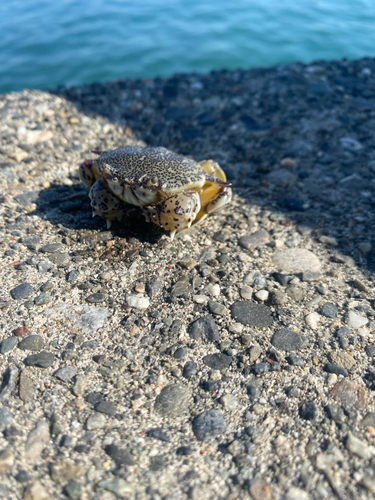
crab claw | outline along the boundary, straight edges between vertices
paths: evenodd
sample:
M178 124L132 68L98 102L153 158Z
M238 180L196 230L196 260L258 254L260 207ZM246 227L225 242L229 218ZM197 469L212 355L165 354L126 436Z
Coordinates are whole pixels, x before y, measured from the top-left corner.
M173 241L176 233L176 230L172 231L170 231L170 237L171 241Z
M94 154L101 155L105 152L103 151L95 150L92 150L90 151Z

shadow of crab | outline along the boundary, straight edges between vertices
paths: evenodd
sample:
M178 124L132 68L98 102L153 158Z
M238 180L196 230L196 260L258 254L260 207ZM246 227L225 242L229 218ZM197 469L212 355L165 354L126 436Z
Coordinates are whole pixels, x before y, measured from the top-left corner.
M92 217L92 211L88 195L89 189L80 183L69 186L53 184L48 188L41 190L37 198L34 202L36 205L36 209L28 215L34 215L46 220L50 221L53 225L60 226L61 230L68 229L80 231L88 230L97 231L108 231L106 221L99 217ZM128 215L122 222L114 221L110 229L111 233L115 236L127 239L132 238L136 238L142 243L157 244L166 233L156 225L147 223L140 208L135 207L129 211Z

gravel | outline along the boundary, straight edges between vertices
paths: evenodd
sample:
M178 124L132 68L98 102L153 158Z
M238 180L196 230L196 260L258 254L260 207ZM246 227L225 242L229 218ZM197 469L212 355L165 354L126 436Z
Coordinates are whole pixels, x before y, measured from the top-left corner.
M111 500L116 497L142 500L165 498L249 499L342 498L348 500L366 500L374 497L373 458L374 406L375 258L374 196L375 60L368 58L357 61L336 61L175 76L168 78L90 84L51 92L26 91L0 96L0 243L1 247L0 340L0 406L13 416L0 433L0 496L9 499L86 498ZM166 233L146 221L138 208L108 230L103 219L91 217L87 188L80 183L76 170L85 158L94 158L93 150L110 150L124 145L163 146L198 160L212 158L224 168L234 192L232 204L170 241Z

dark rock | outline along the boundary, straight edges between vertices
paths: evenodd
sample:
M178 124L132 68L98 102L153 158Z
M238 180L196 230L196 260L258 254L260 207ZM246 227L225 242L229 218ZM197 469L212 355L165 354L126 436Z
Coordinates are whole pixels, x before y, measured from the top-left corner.
M28 283L24 282L19 285L11 290L10 289L10 294L13 299L16 300L20 300L28 298L33 293L33 289L31 285Z
M5 354L12 350L17 344L18 340L16 336L11 336L13 337L4 338L0 344L0 352L1 354Z
M48 259L53 263L58 265L63 263L66 262L69 258L69 254L67 253L61 253L55 252L57 253L48 254Z
M26 236L19 239L19 242L26 246L29 250L33 251L37 251L40 247L40 237L36 235L28 235L30 236Z
M318 411L317 410L317 406L312 402L304 402L300 404L299 409L299 416L305 420L309 420L311 421L316 419Z
M117 413L117 408L116 403L112 402L102 401L95 406L95 410L98 412L108 415L113 416Z
M277 272L276 272L272 274L272 275L277 282L283 286L286 286L293 277L289 275Z
M277 349L284 351L292 351L301 349L306 346L307 342L306 338L298 333L286 328L281 329L276 331L273 336L271 340L271 344Z
M370 357L375 357L375 345L373 344L366 346L365 349L366 354Z
M97 392L91 392L93 393L89 393L86 398L87 402L93 405L95 405L102 401L103 401L103 396L101 393Z
M189 325L188 332L192 339L197 340L201 338L205 341L214 342L218 342L220 339L220 334L218 328L214 319L211 315L209 315L200 318Z
M164 431L160 428L155 428L147 431L146 434L149 437L162 441L166 442L170 442L170 440Z
M195 450L190 446L189 445L187 446L182 446L178 448L177 447L176 454L179 456L188 456L192 454Z
M202 382L201 386L204 391L209 392L214 392L218 391L221 387L221 380L210 380Z
M95 304L98 303L103 302L105 299L106 298L104 294L100 293L95 293L85 298L86 302Z
M74 283L77 279L79 275L79 271L77 270L73 270L68 273L67 273L66 277L66 281L69 283Z
M274 321L272 317L270 308L263 304L258 304L247 301L236 301L231 307L231 311L233 319L243 324L255 327L260 328L268 327L272 325Z
M176 384L172 384L165 387L157 397L155 401L155 405L154 408L157 413L164 417L180 417L184 415L188 410L189 405L191 396L187 388L183 386Z
M292 355L286 357L286 361L292 366L296 366L303 367L304 365L304 361L300 358L298 356Z
M28 356L24 361L25 366L36 366L42 368L46 368L50 367L53 363L55 359L54 355L50 352L42 351L42 352Z
M25 207L31 203L35 202L38 198L39 196L39 192L37 191L31 191L23 193L22 193L14 197L14 198L20 205Z
M347 370L341 367L340 367L333 363L326 363L324 366L324 370L329 373L333 373L337 375L342 375L345 377L347 377L349 375Z
M345 420L345 416L344 412L341 407L333 403L329 403L325 408L327 415L330 419L335 421L338 422L342 422Z
M65 367L58 369L54 374L55 377L64 382L69 382L73 377L77 375L77 372L73 367L69 366L65 366Z
M232 362L232 357L224 354L222 353L213 353L215 354L208 355L203 357L203 362L212 369L217 370L223 370L228 368Z
M333 304L329 302L326 302L322 307L319 313L328 318L335 319L337 316L338 312L338 308Z
M183 377L187 378L191 378L193 376L197 373L197 367L196 363L192 361L189 361L185 363L183 370Z
M175 350L173 357L177 360L181 360L186 356L187 352L186 348L182 347L179 348Z
M200 441L205 441L216 435L224 433L226 430L226 425L223 416L219 411L215 410L208 410L210 411L205 411L198 416L193 419L192 425L192 429L196 437Z
M38 335L30 335L21 340L21 341L18 345L19 349L26 351L26 350L35 351L39 351L43 349L44 347L44 342L43 338Z
M40 251L46 253L55 253L61 250L61 244L59 243L51 243L53 244L49 244L43 245L40 249Z
M160 294L163 288L163 281L160 279L155 279L148 281L146 284L146 293L151 297L149 298L153 298L159 294Z
M44 305L52 301L52 297L50 294L46 293L42 293L34 299L34 304L37 305Z
M105 446L104 450L114 461L118 467L125 466L123 465L131 466L135 464L135 460L128 450L121 448L115 444L111 444L106 446Z
M270 364L265 362L261 362L254 365L252 369L255 374L257 375L261 375L270 371Z
M78 500L81 498L82 494L82 485L75 479L71 479L66 485L63 490L70 500Z

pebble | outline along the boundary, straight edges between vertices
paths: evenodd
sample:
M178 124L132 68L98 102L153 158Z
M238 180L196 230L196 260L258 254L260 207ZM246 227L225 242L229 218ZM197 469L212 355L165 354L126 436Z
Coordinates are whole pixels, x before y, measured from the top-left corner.
M313 330L316 330L319 326L320 321L320 317L318 313L314 312L313 312L306 315L305 320L306 324Z
M7 449L6 450L0 451L0 475L7 474L12 468L15 462L15 458L11 450Z
M40 261L39 263L38 261L37 268L39 273L46 273L50 271L53 267L53 265L51 262L45 261Z
M39 351L43 349L44 347L44 342L43 338L38 335L29 335L20 341L18 345L18 348L22 350Z
M5 408L0 406L0 432L4 430L13 420L13 415Z
M17 337L15 336L14 336L3 339L0 345L0 352L1 354L5 354L9 352L17 345L18 341Z
M187 354L187 352L186 348L182 347L178 348L177 348L173 355L174 359L175 359L179 361L183 359Z
M136 295L126 295L126 301L129 307L140 310L146 310L150 305L150 301L147 297Z
M27 438L25 446L25 459L28 464L32 465L38 462L41 454L44 448L48 442L50 437L49 428L49 424L44 420L38 422L35 426L30 432Z
M166 386L156 398L154 408L157 413L164 417L176 418L181 417L187 412L190 402L191 396L189 390L183 386L176 384L173 384Z
M60 251L61 249L62 248L60 243L55 243L53 244L49 244L43 245L40 249L41 252L48 253L55 253Z
M277 290L273 290L275 291L270 292L269 300L272 305L280 306L286 303L287 302L287 298L284 293L284 292Z
M243 236L239 238L238 243L239 245L249 251L252 251L260 247L265 245L270 242L270 235L265 229L261 229L252 234Z
M36 481L31 484L25 489L25 493L23 497L23 500L50 500L50 496L49 494L44 487L40 482L41 481Z
M253 289L249 286L246 285L242 286L240 290L240 294L242 298L247 300L251 300L253 292Z
M271 339L271 343L276 349L289 352L299 350L307 345L307 339L300 334L292 330L286 328L282 328L275 332Z
M306 271L320 271L321 265L320 261L313 253L308 250L299 248L290 248L292 249L280 250L274 255L272 259L274 266L280 271L293 274L302 273Z
M363 459L368 460L371 456L371 452L367 444L359 439L350 432L349 431L346 441L346 448L352 453L358 456Z
M226 429L226 425L222 414L217 410L208 410L210 411L205 411L198 416L193 419L192 425L192 429L195 436L199 441L206 441L212 437L216 435L225 433Z
M47 304L52 301L52 297L50 294L46 293L42 293L34 299L34 304L37 305L43 305Z
M160 279L155 279L148 281L146 284L146 291L148 295L152 298L153 298L160 294L163 288L163 281Z
M235 411L239 406L239 401L238 397L232 394L228 394L226 395L221 397L220 400L221 403L225 409L231 411Z
M326 302L322 307L320 311L320 314L326 317L331 319L335 319L337 317L338 313L338 307L333 304L329 302Z
M46 368L50 367L53 363L55 359L54 355L53 354L49 352L44 351L39 353L31 355L30 355L26 358L25 358L24 362L26 366L36 366L42 368Z
M55 377L62 381L67 383L68 382L74 377L78 374L77 373L76 369L75 369L70 366L66 366L57 370L54 374Z
M260 356L261 355L263 351L261 347L258 345L254 345L256 346L251 347L249 354L249 360L250 364L254 363Z
M31 285L30 284L25 282L10 290L10 294L13 299L16 300L20 300L25 299L32 295L34 291Z
M121 467L125 465L130 466L135 464L135 460L128 450L120 447L113 443L104 447L104 451L113 459L117 466Z
M341 404L346 407L354 406L356 409L361 410L365 408L367 400L366 390L362 386L355 382L351 381L347 379L343 379L335 384L333 388L330 391L330 395L337 403Z
M375 412L370 412L361 420L360 425L363 426L368 426L375 427Z
M53 263L57 265L61 264L69 260L69 254L67 253L61 253L55 252L57 253L52 253L47 256L49 260Z
M255 297L260 301L264 302L268 300L269 296L269 292L266 290L261 290L257 292L256 291Z
M263 304L258 304L247 301L236 301L231 307L231 312L233 319L243 324L255 327L260 328L268 327L272 325L274 321L269 307Z
M214 301L210 300L209 302L208 300L208 305L209 311L213 314L220 316L224 316L224 315L228 314L229 311L228 310L224 305Z
M208 315L198 319L189 325L188 330L189 335L192 339L196 340L201 339L207 342L218 342L220 339L220 334L218 328L214 319L212 315Z
M75 283L78 278L79 274L79 271L77 270L73 270L68 273L67 273L66 277L66 281L69 283Z
M355 328L359 328L367 324L369 319L363 316L362 316L351 310L350 310L348 314L348 318L347 323L350 327Z
M29 250L33 251L37 251L40 247L40 237L36 235L29 235L31 236L26 236L19 239L19 242L26 246Z
M95 414L89 416L86 422L86 427L88 431L104 428L106 424L106 417L101 413L93 413Z
M72 478L64 488L64 492L68 497L71 500L78 500L81 498L82 494L82 486L77 480L73 479Z
M192 297L194 302L198 304L206 304L208 302L209 298L209 297L205 295L199 294L200 295L195 295Z
M271 488L269 484L269 483L262 479L254 479L256 480L252 480L249 486L249 491L253 500L272 500L273 496Z
M99 482L98 486L113 493L117 496L121 498L126 498L134 492L134 488L131 483L121 478L114 479L104 479Z
M219 296L221 291L220 290L220 286L217 284L211 284L213 285L208 285L206 288L206 292L210 295L214 297L218 297Z
M20 375L19 384L19 396L21 400L25 402L29 402L33 400L34 399L35 391L35 387L32 380L31 379L24 370L23 370Z
M307 282L315 282L319 281L323 278L323 274L319 271L309 270L307 270L302 273L302 281Z
M146 435L151 438L159 440L163 442L169 442L171 441L164 431L160 428L155 428L147 431Z
M332 373L337 375L341 375L345 377L346 377L349 375L346 369L339 366L333 363L326 363L324 366L324 370L329 373Z
M184 377L188 379L195 375L197 372L197 367L196 363L192 361L189 361L185 363L182 374L183 376Z
M117 407L116 403L108 401L101 401L94 407L97 412L112 416L116 415L117 411Z
M280 284L283 286L285 286L291 281L293 277L289 275L277 272L276 272L272 274L273 278Z
M53 138L53 134L51 131L47 130L28 130L26 133L25 141L26 139L26 144L31 145L33 145L45 142Z
M208 366L214 370L223 370L228 369L232 362L232 357L222 353L213 353L215 354L208 355L203 357L203 362Z
M102 293L95 293L85 298L86 302L95 304L98 303L103 302L106 298L106 296Z
M316 419L318 413L317 406L312 402L304 402L300 404L299 409L299 416L305 420L309 420L311 421Z
M354 358L349 354L345 352L339 351L335 351L330 354L330 357L331 361L339 366L341 366L346 369L349 370L354 366L356 362Z
M52 480L58 484L63 484L73 478L79 477L83 475L83 469L81 464L68 462L64 459L59 459L52 464L50 469L50 473Z
M296 302L301 302L304 298L304 296L305 294L303 289L299 287L294 285L287 286L285 293Z

